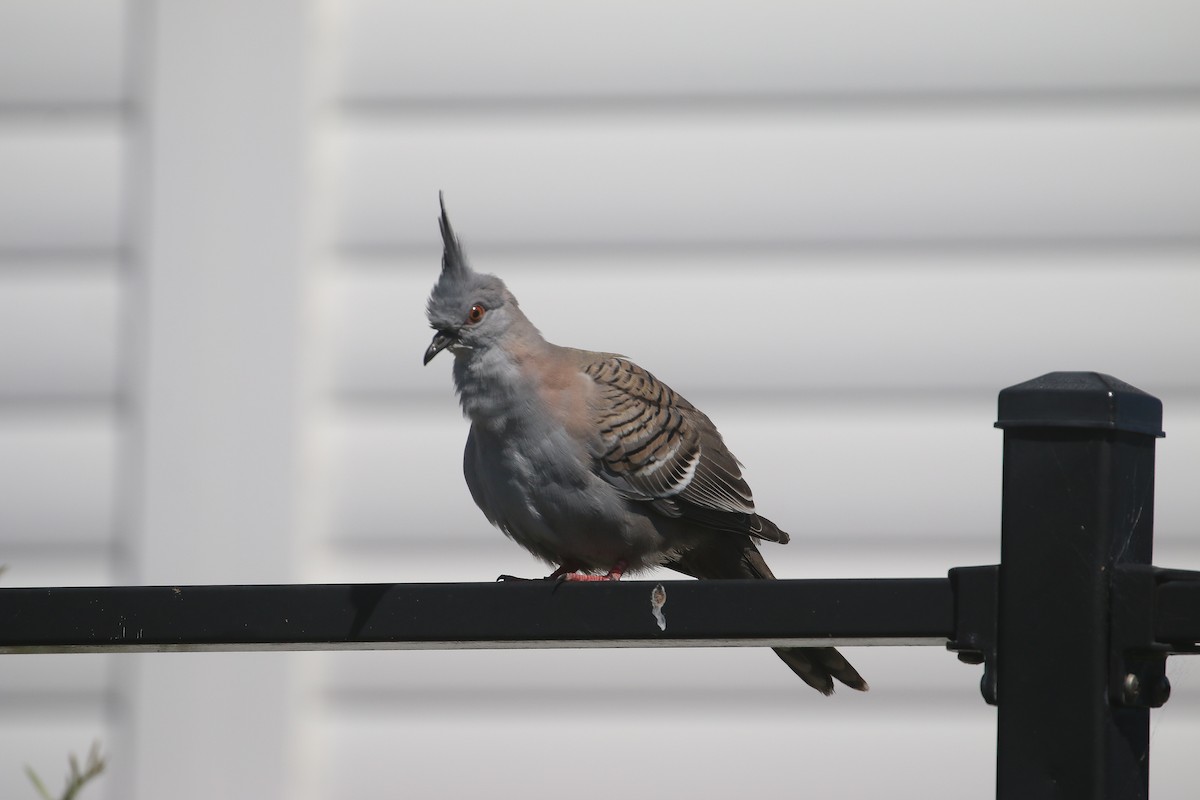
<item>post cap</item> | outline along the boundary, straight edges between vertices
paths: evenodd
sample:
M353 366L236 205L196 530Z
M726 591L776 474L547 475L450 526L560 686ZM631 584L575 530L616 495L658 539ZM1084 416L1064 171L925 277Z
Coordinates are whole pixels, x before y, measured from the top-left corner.
M1053 372L1002 390L998 399L998 428L1059 427L1109 429L1162 437L1162 404L1159 399L1109 375L1095 372Z

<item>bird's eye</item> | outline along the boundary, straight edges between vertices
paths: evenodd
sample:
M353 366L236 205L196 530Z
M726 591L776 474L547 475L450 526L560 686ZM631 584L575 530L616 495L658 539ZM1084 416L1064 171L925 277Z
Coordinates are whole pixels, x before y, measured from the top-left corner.
M481 321L486 313L486 309L480 304L474 304L469 310L467 317L467 322L471 324L475 324Z

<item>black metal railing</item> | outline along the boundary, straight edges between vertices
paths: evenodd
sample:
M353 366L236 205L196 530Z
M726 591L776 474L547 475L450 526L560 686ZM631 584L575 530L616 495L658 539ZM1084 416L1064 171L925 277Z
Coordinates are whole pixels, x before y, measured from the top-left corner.
M981 688L985 700L998 706L997 796L1004 800L1052 798L1144 798L1148 795L1150 709L1166 703L1171 689L1164 672L1167 655L1200 651L1200 573L1151 567L1155 440L1161 434L1162 406L1157 399L1110 377L1094 373L1053 373L1000 392L998 427L1004 429L1001 565L952 568L946 578L917 579L637 582L570 584L537 581L476 584L396 584L54 588L0 588L0 653L428 648L851 645L927 644L950 647L964 662L984 664Z

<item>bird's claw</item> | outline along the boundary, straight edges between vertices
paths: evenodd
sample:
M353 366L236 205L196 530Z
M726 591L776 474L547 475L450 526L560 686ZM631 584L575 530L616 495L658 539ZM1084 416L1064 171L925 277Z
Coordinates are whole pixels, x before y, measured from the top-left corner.
M577 572L580 568L578 564L571 562L566 562L552 572L550 575L546 576L546 580L552 580L560 583L571 578L568 577Z

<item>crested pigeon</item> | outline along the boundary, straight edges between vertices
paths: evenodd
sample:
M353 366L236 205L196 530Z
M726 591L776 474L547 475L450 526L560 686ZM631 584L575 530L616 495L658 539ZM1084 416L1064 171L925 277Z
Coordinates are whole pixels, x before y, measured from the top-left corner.
M488 520L532 554L556 568L550 577L568 580L617 580L626 572L661 566L701 579L774 578L755 541L788 543L789 535L757 512L739 465L710 419L662 381L625 357L558 346L545 340L519 307L516 299L499 277L475 272L468 264L441 200L442 271L427 303L427 317L436 334L423 357L426 365L443 349L453 353L453 378L462 407L471 424L464 455L464 472L471 495ZM775 652L804 681L825 695L833 692L835 678L853 689L867 691L867 683L836 649L828 647L776 648Z

